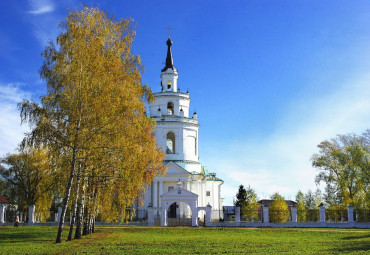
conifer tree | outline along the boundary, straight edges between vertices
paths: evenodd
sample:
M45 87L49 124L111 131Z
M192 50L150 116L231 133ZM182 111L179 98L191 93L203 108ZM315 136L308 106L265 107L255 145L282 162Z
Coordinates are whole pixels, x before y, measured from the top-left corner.
M236 195L236 200L234 201L234 205L240 207L240 209L241 215L244 220L253 221L257 221L258 219L258 209L260 205L257 200L258 200L257 196L255 192L249 185L247 189L245 189L243 185L240 185L238 191Z
M236 200L234 201L234 205L239 207L243 207L246 204L247 194L246 190L243 185L240 185L238 191L236 195Z

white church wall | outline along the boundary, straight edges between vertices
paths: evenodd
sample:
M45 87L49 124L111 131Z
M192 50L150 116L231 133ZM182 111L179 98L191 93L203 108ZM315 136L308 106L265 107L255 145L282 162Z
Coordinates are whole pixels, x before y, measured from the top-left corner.
M191 126L183 129L183 134L184 144L183 142L184 148L184 156L187 160L198 161L198 142L197 131L197 127L191 127Z
M143 207L145 208L149 206L151 202L151 196L152 196L151 192L152 194L151 189L151 185L149 185L145 190L145 192L143 196L144 203ZM139 206L141 206L140 204Z
M221 210L222 208L220 204L220 199L219 194L220 194L219 190L219 186L223 183L222 182L216 181L208 181L206 182L205 183L205 205L203 206L209 205L207 204L211 205L214 210ZM209 196L207 195L208 193L209 195Z
M155 133L155 137L158 145L161 146L163 152L166 153L166 146L167 134L172 131L175 135L175 140L174 153L172 154L166 154L166 160L181 160L183 157L183 140L181 139L182 135L182 131L180 127L177 125L171 125L171 127L162 127L162 125L157 125L157 129Z
M164 188L163 193L169 192L171 190L168 188L172 187L170 188L175 189L176 187L177 182L176 181L172 181L170 182L164 182L164 186L163 184Z
M175 149L173 154L167 154L166 160L181 160L198 161L198 130L197 132L198 127L191 124L177 123L168 123L165 125L158 123L157 125L157 129L155 132L155 137L158 145L162 147L164 153L166 153L166 146L167 134L172 131L175 135ZM191 172L195 171L199 172L200 170L199 166L189 166L187 170Z
M190 183L190 191L194 193L199 194L199 187L198 189L199 185L198 186L199 181L197 180L192 180Z
M177 85L178 73L172 69L167 69L166 71L161 73L162 86L163 86L164 91L172 91L177 92ZM171 84L171 87L169 88L168 89L168 84Z
M189 172L195 172L200 173L201 171L201 164L199 163L192 163L188 162L190 163L184 164L184 167L183 168Z
M179 116L180 116L180 109L182 108L184 113L184 117L189 118L189 109L190 101L189 94L184 93L172 92L171 93L167 92L168 93L163 93L159 96L154 95L156 96L156 100L149 106L150 114L151 117L155 117L158 116L158 110L160 107L161 111L161 115L168 115L167 110L167 108L168 102L172 102L174 105L174 114L172 115Z

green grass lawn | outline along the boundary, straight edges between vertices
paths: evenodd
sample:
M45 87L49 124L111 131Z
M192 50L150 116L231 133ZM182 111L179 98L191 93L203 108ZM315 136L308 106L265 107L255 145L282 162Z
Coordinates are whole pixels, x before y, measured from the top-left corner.
M16 229L9 227L0 227L0 254L88 254L92 253L99 254L207 254L223 253L228 254L263 253L282 253L331 254L345 253L360 254L370 254L370 230L316 229L287 229L265 228L258 229L226 228L185 228L133 227L97 227L96 232L81 239L70 242L64 241L60 244L54 244L57 227L20 227ZM66 239L67 234L66 230L62 239Z

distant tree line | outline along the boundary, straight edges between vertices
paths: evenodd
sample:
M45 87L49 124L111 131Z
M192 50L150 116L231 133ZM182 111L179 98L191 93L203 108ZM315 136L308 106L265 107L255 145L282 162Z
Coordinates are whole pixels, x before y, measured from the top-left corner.
M297 219L299 222L312 221L319 221L319 216L318 207L323 204L326 209L334 211L345 210L349 204L360 210L370 210L370 130L366 130L362 135L351 134L343 135L339 135L335 138L321 142L318 146L319 152L313 155L311 159L313 166L319 170L319 172L315 179L317 185L323 182L326 184L324 192L317 188L314 192L309 190L305 193L299 190L295 198L297 205ZM240 185L234 205L240 207L242 217L250 218L257 217L256 211L259 207L258 199L254 190L249 185L246 190L243 185ZM288 207L283 196L276 192L270 197L273 201L269 209L270 222L286 222L289 216Z

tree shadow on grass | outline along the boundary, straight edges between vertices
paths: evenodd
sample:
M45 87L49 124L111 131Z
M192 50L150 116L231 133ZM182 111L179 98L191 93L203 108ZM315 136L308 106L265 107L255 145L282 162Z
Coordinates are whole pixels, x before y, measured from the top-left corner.
M350 247L343 247L336 249L332 249L333 253L337 253L339 252L343 253L354 252L366 252L370 250L370 245L368 244L362 243L360 244L354 244Z
M32 231L28 232L15 232L1 233L0 231L0 244L10 243L25 242L31 242L29 241L36 242L44 242L51 241L51 239L46 239L45 233L35 232L30 232Z
M366 235L362 236L353 236L340 238L343 240L346 240L351 242L340 243L342 244L340 247L332 249L333 253L337 253L339 252L343 253L354 252L366 252L370 250L370 242L362 239L369 238L370 236L370 235Z
M357 236L349 236L341 238L343 240L353 240L360 239L369 238L370 240L370 234L365 234L367 235Z

